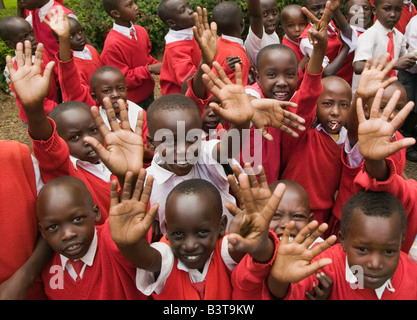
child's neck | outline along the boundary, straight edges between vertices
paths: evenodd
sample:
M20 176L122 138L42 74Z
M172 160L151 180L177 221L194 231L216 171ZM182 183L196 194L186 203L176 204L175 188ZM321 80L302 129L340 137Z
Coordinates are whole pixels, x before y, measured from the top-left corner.
M115 24L125 27L130 28L133 23L133 22L120 19L115 19Z

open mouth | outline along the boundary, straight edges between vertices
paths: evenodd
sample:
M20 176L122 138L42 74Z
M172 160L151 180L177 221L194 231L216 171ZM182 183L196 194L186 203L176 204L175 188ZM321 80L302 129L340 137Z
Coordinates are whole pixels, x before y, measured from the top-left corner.
M278 100L286 100L287 96L288 96L288 92L284 91L286 92L277 92L273 93L274 98Z
M83 244L81 243L75 243L77 244L73 244L67 247L63 250L65 256L70 257L74 257L78 256L81 252L83 247Z
M337 129L340 125L340 121L334 120L332 121L330 121L329 124L330 129L333 130Z

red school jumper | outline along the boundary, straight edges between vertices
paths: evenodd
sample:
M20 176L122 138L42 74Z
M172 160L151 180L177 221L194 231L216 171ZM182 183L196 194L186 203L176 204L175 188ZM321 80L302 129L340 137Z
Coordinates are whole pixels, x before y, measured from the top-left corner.
M231 271L226 266L221 256L221 249L223 238L222 236L217 241L210 263L206 277L204 287L204 300L230 300L232 297L232 291L230 279L231 275ZM178 258L175 256L173 267L162 291L159 295L153 293L152 296L155 300L201 300L199 293L196 288L192 285L188 272L186 272L177 268ZM164 236L161 240L169 245L169 243Z
M181 94L181 89L184 82L190 75L196 72L201 60L201 51L196 40L194 38L191 40L184 40L176 41L166 44L161 69L159 81L160 81L161 91L161 95L172 94Z
M136 273L136 267L122 256L111 237L108 220L102 226L96 226L98 243L97 248L92 266L86 266L83 276L79 281L74 281L67 270L63 270L60 256L57 252L43 270L42 277L44 283L45 291L49 299L54 300L148 300L149 298L142 294L136 287L135 281ZM58 280L62 280L63 288L57 287ZM59 275L63 275L63 279L58 279ZM56 266L61 267L57 271Z
M78 166L75 169L71 160L68 147L64 140L59 136L56 130L56 125L53 120L48 118L53 128L53 134L48 140L44 141L32 139L33 153L38 160L42 179L45 184L57 177L64 176L73 176L79 178L85 183L93 198L95 204L99 206L101 214L101 218L98 224L103 224L108 217L110 206L110 182L107 182Z
M137 39L131 39L112 29L107 35L101 55L103 65L109 65L118 68L125 75L126 83L128 90L128 100L138 104L149 97L154 91L155 82L151 74L148 69L148 65L159 63L159 61L152 57L150 53L152 48L148 34L145 28L138 25L134 25Z
M262 165L264 168L268 183L269 185L281 178L279 177L282 163L281 148L281 141L282 137L291 137L287 134L283 134L281 130L271 127L267 127L266 129L273 137L273 142L262 138ZM298 108L287 108L287 110L297 114L305 119L305 113L310 111L308 110L315 110L315 106L322 91L322 85L321 83L322 73L318 74L310 74L306 71L304 78L299 89L290 100L292 102L297 103ZM254 134L260 134L255 132L253 125L250 129L250 141L244 144L244 152L248 152L254 156ZM264 97L258 83L245 87L250 88L258 92L263 99ZM241 164L244 165L245 159L241 158ZM247 149L249 143L249 151ZM306 124L307 129L309 124Z
M0 241L2 245L0 247L0 285L6 280L29 259L32 254L36 244L39 233L37 216L36 212L37 190L34 168L29 147L16 141L6 141L2 140L0 143L0 159L1 163L0 168L0 194L3 200L0 209ZM30 289L28 295L28 299L46 299L41 282L36 280Z

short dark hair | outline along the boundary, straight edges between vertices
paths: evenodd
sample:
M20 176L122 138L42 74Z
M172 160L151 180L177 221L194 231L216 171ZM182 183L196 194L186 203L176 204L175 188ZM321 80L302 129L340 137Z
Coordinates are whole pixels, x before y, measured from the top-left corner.
M171 18L171 11L169 7L169 1L171 0L162 0L157 9L157 14L158 16L161 20L163 22L166 24L167 20Z
M98 76L106 72L114 72L119 74L125 77L122 71L115 67L107 65L101 67L94 72L90 78L90 86L92 91L95 92L97 81Z
M89 112L90 112L90 107L86 104L82 102L76 101L69 101L59 104L51 110L48 116L58 124L58 123L63 112L70 110L81 109L83 109Z
M342 235L346 236L347 232L350 227L351 217L356 208L360 210L367 216L380 217L387 218L399 213L401 221L401 231L403 235L405 235L407 224L407 218L405 210L400 201L393 195L387 192L376 192L367 190L363 190L355 194L349 198L343 207L340 225L340 231Z
M291 48L285 45L281 44L272 44L264 47L258 52L256 60L256 65L259 65L259 63L261 59L264 54L271 50L284 50L288 52L293 55L295 60L298 62L297 56L294 50Z
M195 101L188 97L184 95L180 94L167 94L157 99L148 107L146 117L147 115L147 121L148 129L150 133L154 131L153 129L154 117L155 112L163 111L167 111L186 110L191 112L195 112L201 119L201 113L198 106Z
M0 38L4 41L10 40L16 33L16 29L15 27L17 22L24 22L29 23L24 18L17 16L7 16L0 19Z
M241 9L236 2L229 1L221 2L214 7L212 13L212 17L217 26L220 33L229 34L235 30L240 27L241 20L243 16Z
M107 14L111 16L111 11L117 9L120 2L120 0L102 0L103 9L104 9Z
M223 210L222 199L219 190L210 182L206 180L202 179L190 179L182 182L175 186L168 195L166 200L167 204L172 194L200 194L207 195L207 193L211 193L215 199L215 203L212 204L216 211L220 213L221 217Z

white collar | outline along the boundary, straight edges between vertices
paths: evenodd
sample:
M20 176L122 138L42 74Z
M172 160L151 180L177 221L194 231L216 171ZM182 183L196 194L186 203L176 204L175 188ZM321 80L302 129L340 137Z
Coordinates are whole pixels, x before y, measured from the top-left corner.
M292 43L297 45L298 47L299 45L299 43L292 40L285 34L284 37L289 41Z
M97 164L93 164L87 161L83 161L77 158L70 155L70 159L75 169L77 169L77 165L78 166L89 172L94 175L103 180L106 182L110 182L111 174L110 170L109 170L100 159Z
M193 32L193 28L185 28L187 29L177 30L169 29L168 33L165 36L165 41L167 44L170 43L178 41L189 40L193 40L194 36Z
M204 266L202 274L198 269L190 269L184 265L185 264L178 259L177 267L178 269L189 273L190 278L193 283L198 283L204 281L206 277L210 263L212 259L213 253L212 253L209 258L206 262Z
M387 289L392 292L396 292L392 285L391 280L392 279L388 279L383 285L376 289L375 290L376 295L380 300L385 290L386 289ZM348 263L347 257L346 256L346 260L345 277L346 281L351 284L355 284L359 283L357 278L353 273ZM357 288L359 290L363 288Z
M222 36L221 37L226 40L238 43L239 44L243 47L244 45L244 41L240 38L235 37L222 34Z
M397 29L395 27L392 29L387 28L382 25L379 21L380 20L376 20L374 23L374 26L383 32L384 35L386 35L390 32L393 32L395 36L397 33Z
M356 31L363 33L366 31L366 28L361 27L354 25L350 25L351 28Z
M84 45L84 49L81 51L73 51L73 56L83 60L92 60L92 56L91 52L86 45L85 47Z
M169 180L172 177L177 177L177 178L182 180L186 180L190 179L194 177L194 165L188 174L184 176L178 176L174 173L162 167L161 165L163 162L163 158L162 160L159 154L160 153L155 153L151 164L152 167L154 180L159 184L162 184Z
M347 137L347 129L343 126L340 130L338 134L339 135L339 139L336 141L333 136L333 135L327 132L321 124L317 124L316 128L318 131L322 131L331 137L336 143L339 146L343 145Z
M53 6L54 4L54 0L50 0L50 1L40 8L39 7L38 15L41 22L42 22L50 10Z
M128 38L131 39L131 37L130 32L133 31L136 38L136 31L132 22L131 21L130 27L126 27L118 24L117 25L114 21L113 26L113 30L122 34Z
M87 252L80 260L89 266L92 266L95 256L97 250L98 240L97 233L97 229L95 229L93 239ZM64 271L66 267L69 260L71 264L70 259L65 256L61 254L60 253L61 264Z

